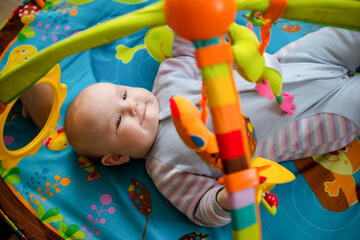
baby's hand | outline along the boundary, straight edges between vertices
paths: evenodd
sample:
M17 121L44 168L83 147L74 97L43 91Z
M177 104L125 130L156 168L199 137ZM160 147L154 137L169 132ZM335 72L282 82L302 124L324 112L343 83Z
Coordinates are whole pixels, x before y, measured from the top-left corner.
M224 209L225 210L229 211L230 207L229 209L228 199L228 195L225 188L224 188L219 191L218 192L216 198L216 200L220 207Z

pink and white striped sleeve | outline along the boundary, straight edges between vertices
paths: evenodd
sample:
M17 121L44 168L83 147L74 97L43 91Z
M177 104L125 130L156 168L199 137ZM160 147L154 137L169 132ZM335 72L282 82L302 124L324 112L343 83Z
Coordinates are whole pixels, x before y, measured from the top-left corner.
M199 225L209 227L223 226L231 221L230 212L223 209L216 203L216 196L218 191L224 188L224 186L217 183L216 179L182 171L170 165L165 164L154 158L146 161L146 168L149 175L160 192L166 198L179 210L187 216L190 220Z
M295 121L272 135L262 142L258 142L255 157L262 157L276 160L278 162L289 160L293 160L325 153L340 149L348 144L360 134L360 129L349 120L337 114L326 113L323 113L308 117Z
M161 81L169 74L176 76L176 74L180 74L180 76L184 76L190 79L197 79L201 80L200 75L200 70L198 69L194 54L195 48L191 42L184 39L180 37L175 34L172 49L172 54L171 58L167 59L162 62L158 71L156 79L154 83L154 87Z

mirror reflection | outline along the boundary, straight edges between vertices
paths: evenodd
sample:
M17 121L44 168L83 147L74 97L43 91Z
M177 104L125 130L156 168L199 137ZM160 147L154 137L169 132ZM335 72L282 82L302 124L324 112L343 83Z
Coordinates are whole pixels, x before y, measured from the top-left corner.
M45 125L50 114L53 101L53 92L50 86L44 83L41 83L33 86L24 93L20 97L13 106L8 115L6 121L4 128L4 134L3 138L6 148L11 151L20 149L30 143L39 133Z

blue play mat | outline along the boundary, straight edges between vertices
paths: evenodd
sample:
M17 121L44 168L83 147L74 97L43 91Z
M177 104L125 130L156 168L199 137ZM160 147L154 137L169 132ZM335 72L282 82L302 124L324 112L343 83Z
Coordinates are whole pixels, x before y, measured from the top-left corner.
M215 228L206 228L195 225L167 201L157 190L147 174L143 160L132 161L120 167L106 167L99 164L93 164L90 160L76 154L70 146L64 145L62 128L66 109L77 94L85 87L96 82L108 82L143 87L151 90L159 65L166 52L161 47L167 43L171 45L171 35L168 28L164 26L155 28L141 30L131 35L94 49L79 53L62 60L59 64L61 69L61 82L67 85L68 91L60 112L61 116L56 128L35 155L26 157L14 168L7 170L0 168L1 175L11 193L23 205L18 211L28 211L55 235L68 239L145 239L158 240L181 239L222 239L231 239L231 225ZM276 186L273 191L280 199L277 216L272 216L261 206L262 231L264 240L295 239L360 239L360 209L355 190L360 182L358 168L347 176L347 182L339 182L337 195L325 190L324 183L338 181L331 172L335 169L327 169L315 163L311 157L294 162L287 162L282 164L296 175L296 180L290 183ZM34 49L38 52L48 46L94 26L100 25L107 21L155 2L157 0L49 0L44 8L35 15L35 19L30 23L22 25L11 41L0 37L1 45L0 71L13 64L11 55L16 54L15 47L24 46L28 49ZM14 106L7 121L4 136L7 149L19 149L36 136L37 131L30 121L21 117L21 103ZM281 19L272 29L272 36L267 52L274 53L286 44L320 28L316 25ZM32 231L41 231L25 224L23 220L15 219L5 205L1 205L1 210L24 236L30 236ZM347 152L341 152L352 163L360 160L360 155L350 155L360 149L359 139L355 139ZM19 21L18 11L28 5L26 0L3 25L0 33L6 34L10 23ZM239 12L236 20L239 24L246 25L245 12ZM346 194L346 185L355 187L352 196ZM149 212L141 211L146 208L151 208ZM53 151L60 145L61 151ZM259 29L254 27L258 34Z

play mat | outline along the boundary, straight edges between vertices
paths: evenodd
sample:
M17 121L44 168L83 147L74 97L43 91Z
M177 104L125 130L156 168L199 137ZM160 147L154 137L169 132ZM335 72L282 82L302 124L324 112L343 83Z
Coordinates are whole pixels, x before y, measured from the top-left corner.
M142 160L132 161L120 167L106 167L76 154L66 141L63 130L64 115L69 104L83 88L93 83L103 81L147 88L151 90L160 62L171 55L172 32L165 26L141 30L111 43L70 56L59 62L59 67L52 77L59 78L67 87L67 94L60 111L60 119L56 127L42 145L39 151L32 156L27 156L11 169L5 169L0 164L0 213L24 239L122 239L126 240L133 239L167 240L174 239L221 240L232 239L230 224L216 228L201 227L194 224L172 206L157 190L147 174ZM281 164L295 174L296 180L287 184L277 185L273 191L280 198L277 213L274 217L261 206L262 237L267 240L294 239L360 239L360 206L358 201L360 178L360 136L344 149L321 156L283 163ZM25 0L0 28L0 74L50 45L77 34L89 28L100 25L116 17L156 2L156 0L47 0L46 5L42 7L32 0ZM11 150L19 149L28 143L39 132L29 120L21 116L21 103L16 103L10 111L5 125L4 140L6 147ZM274 53L286 44L322 27L314 24L281 19L273 26L271 40L266 52ZM238 12L236 21L243 26L247 24L247 12ZM352 168L344 174L337 174L342 165L350 164ZM338 163L337 167L325 164L325 159L336 159ZM258 34L260 29L254 27Z

